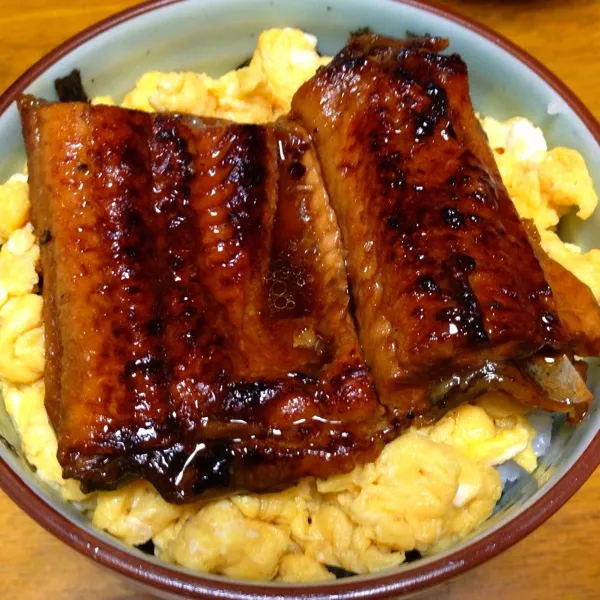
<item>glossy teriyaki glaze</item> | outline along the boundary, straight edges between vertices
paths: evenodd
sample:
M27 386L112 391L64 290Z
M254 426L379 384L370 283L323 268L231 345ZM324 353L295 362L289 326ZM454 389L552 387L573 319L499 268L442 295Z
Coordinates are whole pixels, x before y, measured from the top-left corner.
M299 127L281 123L271 126L207 125L186 117L146 114L109 107L69 104L31 106L24 100L22 108L34 201L36 230L49 231L49 241L42 246L42 267L54 276L46 280L43 293L55 324L48 337L47 400L59 438L59 458L66 476L79 478L87 489L112 487L128 476L145 476L170 500L189 501L209 486L266 489L308 474L321 475L350 470L356 462L376 456L387 428L349 316L345 271L339 234L307 136Z
M292 118L268 125L242 125L185 115L150 114L82 103L48 105L24 97L20 104L28 155L34 226L40 238L45 300L47 409L57 433L63 475L81 480L84 489L107 489L135 476L147 479L170 501L189 502L209 488L269 490L309 475L321 477L349 471L357 464L375 458L385 442L410 425L434 419L451 405L494 389L537 406L567 412L574 421L582 416L592 398L572 354L600 355L600 310L589 289L544 254L532 229L520 220L502 183L490 149L470 103L466 66L458 56L439 54L448 43L438 39L391 40L374 36L357 37L298 91L292 103ZM350 313L349 280L355 314Z
M447 46L445 39L416 39L405 42L369 35L353 38L332 62L299 89L292 102L292 113L312 134L348 254L348 271L357 315L360 340L373 374L382 403L391 408L400 420L431 411L436 389L450 377L469 380L482 365L527 357L544 348L573 348L575 337L564 328L555 300L524 227L502 183L487 141L471 106L466 65L457 55L440 54ZM596 302L588 306L594 319L599 318Z

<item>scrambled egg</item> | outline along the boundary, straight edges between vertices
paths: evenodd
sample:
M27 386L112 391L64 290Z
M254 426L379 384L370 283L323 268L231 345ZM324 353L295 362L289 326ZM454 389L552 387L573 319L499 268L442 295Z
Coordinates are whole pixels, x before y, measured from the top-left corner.
M410 549L430 554L472 533L492 512L503 488L495 466L512 459L530 473L538 466L532 443L536 433L526 417L526 408L506 396L490 392L474 403L457 407L432 426L410 430L388 445L375 462L355 468L351 473L322 480L308 478L283 491L269 494L233 494L187 506L172 505L163 500L149 483L138 480L117 491L83 495L75 480L64 480L56 457L57 441L44 407L42 298L37 294L39 249L28 221L30 208L26 176L16 174L0 188L0 382L5 405L21 438L25 455L42 479L57 488L66 500L86 501L93 523L131 546L153 540L157 557L193 569L249 579L275 579L290 582L334 579L326 564L362 574L401 564ZM252 123L269 122L288 111L294 91L329 59L317 56L315 37L293 29L263 31L249 66L213 79L202 73L149 73L142 77L121 105L143 110L188 112ZM600 298L600 249L584 253L575 246L563 243L553 231L562 215L577 206L580 218L589 218L598 203L585 165L579 153L565 148L547 149L542 131L521 117L503 123L487 118L482 120L504 180L521 216L535 221L547 252L584 281ZM94 103L114 104L113 97L95 97Z
M571 271L591 289L596 298L600 298L600 249L593 249L586 253L575 245L563 243L554 231L561 217L577 207L577 217L585 220L591 216L599 201L583 158L576 150L560 147L548 150L542 131L525 119L518 117L501 123L487 116L481 123L488 137L503 180L520 216L533 221L540 232L542 246L549 256Z
M143 111L168 111L192 113L208 117L223 118L245 123L262 123L272 121L290 110L292 97L301 84L313 76L319 66L327 64L331 59L327 57L320 57L316 51L317 38L296 29L285 28L264 31L259 37L257 47L248 66L231 71L219 78L214 79L203 73L186 72L172 73L150 72L145 74L137 81L136 86L124 99L122 106ZM93 99L94 103L115 104L109 95Z

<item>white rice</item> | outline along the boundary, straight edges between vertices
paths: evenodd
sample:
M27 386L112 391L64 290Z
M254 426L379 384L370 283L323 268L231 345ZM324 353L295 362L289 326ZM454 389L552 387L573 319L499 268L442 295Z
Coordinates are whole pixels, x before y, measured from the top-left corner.
M552 434L552 425L553 419L551 414L545 411L537 410L528 414L527 417L532 427L536 430L537 434L532 443L532 447L535 454L538 458L543 457L550 447ZM503 490L508 483L513 483L527 472L515 462L510 460L497 466L496 468L501 478Z

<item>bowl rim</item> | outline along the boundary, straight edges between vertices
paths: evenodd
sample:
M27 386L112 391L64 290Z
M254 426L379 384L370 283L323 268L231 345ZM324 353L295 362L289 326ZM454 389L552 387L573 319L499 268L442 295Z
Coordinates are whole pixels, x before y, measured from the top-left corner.
M533 504L514 519L471 544L421 567L417 565L409 570L375 576L370 581L345 579L308 586L276 583L240 582L227 578L207 577L202 573L192 574L176 570L166 563L158 565L142 556L135 556L76 525L49 504L33 489L0 456L0 488L23 510L41 526L77 551L124 576L157 591L207 600L217 597L245 600L262 598L269 599L291 597L315 600L333 598L382 598L418 592L466 571L499 554L523 538L554 514L584 483L600 463L600 431L598 431L579 457L557 482ZM539 61L517 45L488 27L432 0L393 0L446 19L476 34L509 53L545 81L578 116L600 145L600 125L590 111L564 83ZM57 46L33 65L0 95L0 117L12 104L18 95L53 64L97 35L134 18L163 7L180 3L185 0L147 0L108 17L88 27Z

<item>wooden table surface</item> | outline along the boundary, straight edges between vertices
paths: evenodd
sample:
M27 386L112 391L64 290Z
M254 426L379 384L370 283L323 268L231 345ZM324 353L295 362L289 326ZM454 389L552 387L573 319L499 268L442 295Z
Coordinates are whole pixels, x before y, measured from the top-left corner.
M500 599L537 600L600 598L600 471L597 471L569 503L537 531L502 555L428 594L427 599L451 600ZM599 118L600 110L600 0L463 0L446 3L497 30L519 44L543 62L569 85ZM4 494L0 491L0 596L1 600L24 599L69 600L83 598L102 600L144 599L149 597L55 539L20 511ZM4 89L23 71L53 47L86 26L134 3L126 0L88 0L81 2L70 0L0 0L0 90Z

